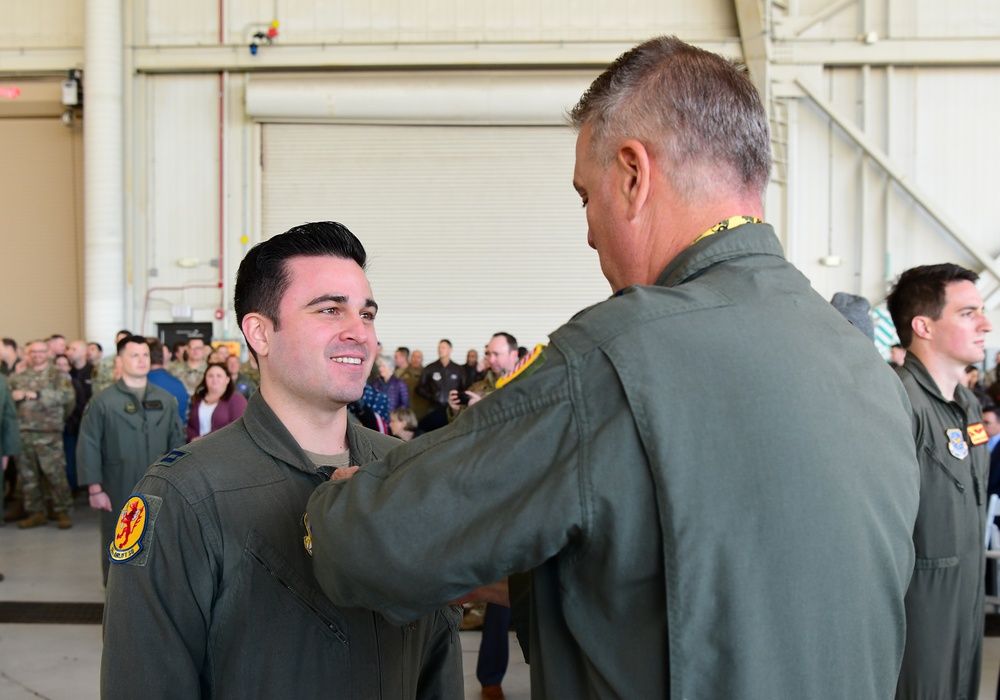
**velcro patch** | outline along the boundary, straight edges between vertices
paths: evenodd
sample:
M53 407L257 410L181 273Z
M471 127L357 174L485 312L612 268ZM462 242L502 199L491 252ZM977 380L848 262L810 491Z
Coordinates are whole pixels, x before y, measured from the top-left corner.
M171 466L178 461L189 455L190 452L180 449L175 449L162 457L155 465Z
M979 423L968 426L967 430L970 441L972 445L979 445L987 442L989 438L985 430L983 423Z
M162 503L162 497L140 494L133 494L128 498L121 512L115 528L114 538L109 547L109 558L112 563L122 564L127 563L138 566L145 566L148 559L149 549L153 539L154 524Z

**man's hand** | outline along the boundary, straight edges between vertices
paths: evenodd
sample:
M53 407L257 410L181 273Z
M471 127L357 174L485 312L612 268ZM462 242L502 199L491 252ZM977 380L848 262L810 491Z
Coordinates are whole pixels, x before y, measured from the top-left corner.
M2 470L5 471L8 465L8 461L9 457L5 455L0 458L0 462L2 462Z
M113 510L109 496L105 492L101 491L99 492L89 494L89 504L91 508L98 510L102 510L110 512Z
M468 399L468 405L472 405L481 400L483 396L470 391L465 392Z
M448 404L454 414L459 413L463 407L459 399L459 394L457 390L450 390L448 397Z
M14 401L19 402L26 398L26 394L24 390L19 389L15 389L11 391L11 396Z
M507 579L506 578L499 582L482 586L451 602L450 605L459 605L470 602L485 602L503 606L510 607L510 604Z
M358 470L360 466L352 466L348 467L343 467L335 469L332 473L330 479L332 481L343 480L351 478Z

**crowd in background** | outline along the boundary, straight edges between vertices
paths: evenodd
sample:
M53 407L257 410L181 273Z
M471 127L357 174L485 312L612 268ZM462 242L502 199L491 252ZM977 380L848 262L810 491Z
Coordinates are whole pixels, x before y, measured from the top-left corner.
M491 369L477 349L469 349L463 365L452 362L452 342L440 340L437 360L424 367L422 351L399 346L392 357L382 355L381 345L363 396L349 407L351 417L367 427L407 440L445 425L469 402L468 391L477 401L480 383ZM11 337L0 340L0 373L10 381L21 374L39 375L37 380L52 387L44 431L30 425L26 432L51 434L57 455L41 450L41 461L53 460L65 477L65 489L70 495L81 492L75 459L82 416L93 396L111 387L122 375L121 357L115 352L106 352L100 343L81 340L69 341L60 333L21 345ZM166 390L177 399L179 417L186 427L188 443L239 418L259 384L259 372L252 354L244 363L228 341L212 344L208 338L192 338L166 346L156 338L146 338L150 353L147 381ZM25 461L20 444L16 450L10 449L10 463L4 474L4 503L10 503L3 520L32 526L46 523L40 519L32 520L23 502L23 478L17 464ZM48 517L69 528L69 503L55 508L52 493L63 491L63 486L47 483L58 479L51 469L37 468ZM131 334L124 329L116 335L116 343ZM527 354L526 348L520 347L519 358ZM27 349L37 346L34 357Z

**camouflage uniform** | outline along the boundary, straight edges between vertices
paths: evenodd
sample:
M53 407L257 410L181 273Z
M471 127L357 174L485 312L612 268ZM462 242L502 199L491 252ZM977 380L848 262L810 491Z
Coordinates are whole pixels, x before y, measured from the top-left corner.
M191 396L202 380L207 369L207 362L203 362L196 368L192 368L185 362L174 361L167 368L168 372L182 381L186 389L189 396Z
M396 368L393 373L404 382L407 386L410 399L410 407L414 412L418 421L425 417L430 409L430 405L428 401L416 393L416 387L419 382L422 375L423 368L413 368L408 366L404 368Z
M8 379L11 390L37 392L38 399L25 399L16 403L22 442L22 452L17 463L22 482L25 511L39 513L46 511L42 490L43 479L47 484L55 513L67 513L73 504L66 473L66 462L62 439L65 411L75 402L75 394L70 380L51 364L39 371L29 369Z
M103 358L94 368L91 379L92 391L92 396L97 394L115 383L114 372L114 364L116 355Z

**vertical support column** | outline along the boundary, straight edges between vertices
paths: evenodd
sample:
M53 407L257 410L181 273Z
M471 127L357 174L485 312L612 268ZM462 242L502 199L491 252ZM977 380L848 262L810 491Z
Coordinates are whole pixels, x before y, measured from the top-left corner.
M84 200L85 204L84 249L85 290L84 319L86 338L108 345L116 332L125 325L125 264L123 150L123 30L121 0L89 0L85 3L84 62L85 95L84 144Z

